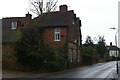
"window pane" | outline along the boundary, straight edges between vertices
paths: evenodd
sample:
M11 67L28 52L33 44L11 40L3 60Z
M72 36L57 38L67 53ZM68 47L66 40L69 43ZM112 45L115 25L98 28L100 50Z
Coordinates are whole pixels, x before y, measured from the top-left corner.
M12 22L11 27L12 25L12 29L16 29L17 25L17 22Z
M55 28L54 39L56 41L60 41L60 28Z
M55 40L57 40L57 32L55 35Z
M60 39L60 35L59 32L57 38L58 36L58 41Z

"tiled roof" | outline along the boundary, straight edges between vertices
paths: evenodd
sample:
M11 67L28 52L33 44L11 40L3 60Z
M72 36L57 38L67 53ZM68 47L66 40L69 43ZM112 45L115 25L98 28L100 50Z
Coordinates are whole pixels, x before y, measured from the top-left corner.
M11 23L13 22L17 22L22 25L24 25L26 19L24 18L26 17L13 17L9 18L3 18L2 21L3 22L2 25L3 30L6 30L11 29Z
M51 12L45 13L34 19L33 22L39 24L43 26L63 26L61 25L65 26L63 25L68 25L73 22L70 21L74 20L74 16L77 17L74 15L74 11L70 10L72 11L63 11Z
M115 50L119 48L115 46L107 46L108 50Z

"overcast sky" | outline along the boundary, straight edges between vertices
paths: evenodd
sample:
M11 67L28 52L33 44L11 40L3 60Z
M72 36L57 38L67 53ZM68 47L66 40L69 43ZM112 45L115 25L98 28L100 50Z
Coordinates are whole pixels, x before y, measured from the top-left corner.
M82 27L81 29L83 38L83 44L85 40L85 39L87 36L87 35L91 36L94 41L94 38L99 36L101 35L105 37L107 45L108 43L108 46L110 42L114 42L112 43L115 44L115 40L114 39L116 31L115 30L111 30L110 27L118 27L118 3L120 0L58 0L58 5L67 4L69 10L74 10L74 11L79 18L81 19L82 23ZM29 0L0 0L0 19L2 19L4 17L23 17L28 12L29 8Z

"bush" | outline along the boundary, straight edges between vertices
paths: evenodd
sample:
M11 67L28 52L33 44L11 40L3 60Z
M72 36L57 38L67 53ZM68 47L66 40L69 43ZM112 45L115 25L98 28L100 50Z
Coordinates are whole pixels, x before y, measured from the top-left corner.
M61 64L58 62L54 61L50 61L46 63L47 71L52 72L58 71L61 70Z
M21 37L18 42L16 48L17 52L16 55L18 59L18 63L19 63L25 66L25 67L29 67L33 70L39 70L41 66L42 68L43 66L47 68L48 71L58 71L64 69L65 65L66 56L67 52L67 48L66 44L65 47L59 50L58 51L53 48L49 45L44 43L44 41L43 41L41 36L42 34L42 30L41 30L42 28L37 25L33 24L35 25L30 25L33 26L29 29L22 30L22 34ZM55 54L60 53L57 55ZM34 27L35 26L37 27Z
M93 53L95 53L94 49L95 51L94 47L88 46L84 46L83 48L82 46L82 51L83 63L88 64L92 64L92 60L93 60L95 54Z
M55 55L54 51L49 45L45 44L40 35L41 35L41 32L38 31L42 31L37 28L31 28L29 29L25 29L21 31L22 33L21 37L18 42L16 46L17 53L16 54L18 60L18 64L19 63L25 66L25 67L29 67L33 70L37 70L42 66L44 65L45 58L46 59L48 60L53 59L54 55L55 57L54 53Z

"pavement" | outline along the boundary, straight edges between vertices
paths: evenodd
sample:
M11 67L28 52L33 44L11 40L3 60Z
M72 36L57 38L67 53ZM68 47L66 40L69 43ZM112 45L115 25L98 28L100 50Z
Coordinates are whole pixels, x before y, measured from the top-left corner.
M117 64L119 64L118 69L119 73L117 73L117 68L116 68L109 74L108 79L109 80L120 80L120 62Z
M29 72L25 72L12 70L4 69L2 71L2 78L18 78L32 74Z
M117 71L115 70L116 71L112 71L109 75L107 80L117 80L115 79L120 80L120 74L117 74Z
M28 72L18 71L6 69L3 69L1 75L0 73L0 80L1 80L1 78L32 78L30 77L35 78L39 76L40 77L47 76L55 73L47 73L33 72Z

